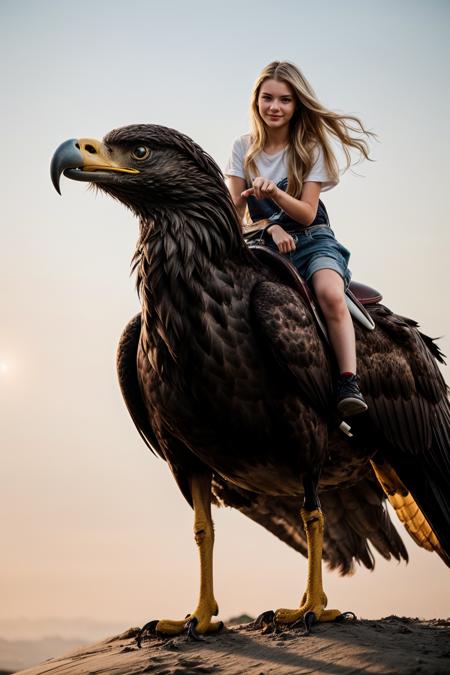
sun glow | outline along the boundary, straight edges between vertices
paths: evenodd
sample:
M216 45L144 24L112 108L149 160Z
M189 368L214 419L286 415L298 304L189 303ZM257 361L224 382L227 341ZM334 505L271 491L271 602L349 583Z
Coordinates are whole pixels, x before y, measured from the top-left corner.
M8 375L11 371L11 367L9 363L8 362L4 360L0 360L0 376L4 376Z

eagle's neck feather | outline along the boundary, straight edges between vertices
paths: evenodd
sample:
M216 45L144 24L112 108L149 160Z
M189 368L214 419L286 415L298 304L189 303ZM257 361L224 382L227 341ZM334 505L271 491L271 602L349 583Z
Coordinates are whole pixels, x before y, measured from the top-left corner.
M141 219L141 234L134 258L134 266L137 270L137 286L142 305L141 344L151 360L155 370L165 377L175 377L180 361L187 352L192 334L199 331L207 331L205 314L211 298L220 305L222 296L225 304L230 288L224 280L229 265L236 261L243 263L251 261L251 257L244 243L234 214L232 220L216 208L203 204L201 210L194 205L187 209L155 212L151 219Z

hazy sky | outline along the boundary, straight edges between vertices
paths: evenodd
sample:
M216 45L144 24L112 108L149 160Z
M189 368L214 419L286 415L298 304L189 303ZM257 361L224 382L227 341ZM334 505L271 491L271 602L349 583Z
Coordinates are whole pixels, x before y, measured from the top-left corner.
M443 337L439 344L449 353L448 255L450 3L444 1L362 1L206 2L83 0L77 2L1 0L2 173L0 375L1 465L1 558L0 617L89 616L137 625L157 616L180 618L196 606L198 582L197 550L192 535L192 513L179 492L166 465L149 454L135 430L121 399L115 373L115 350L121 330L139 307L129 269L138 225L122 206L63 178L61 199L48 179L51 154L62 141L77 136L101 137L112 128L134 122L154 122L177 128L197 140L223 167L234 138L246 131L250 87L262 67L276 58L298 63L327 107L357 114L380 139L373 146L374 163L361 165L324 198L338 238L351 249L353 277L381 289L388 307L418 320L426 334ZM296 605L306 582L306 560L235 511L216 511L215 587L222 616ZM331 605L369 618L394 613L429 617L449 614L450 574L438 557L419 550L404 533L411 560L410 566L378 561L374 574L361 570L347 580L326 572L325 587Z

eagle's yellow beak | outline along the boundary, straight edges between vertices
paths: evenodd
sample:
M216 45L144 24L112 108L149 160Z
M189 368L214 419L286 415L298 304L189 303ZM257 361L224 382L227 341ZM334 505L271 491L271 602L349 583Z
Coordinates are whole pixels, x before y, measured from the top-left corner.
M95 139L83 138L78 140L77 143L84 163L82 167L81 167L83 171L94 171L103 170L120 172L125 173L140 173L137 169L120 166L108 156L108 152L103 143Z
M51 176L54 187L61 195L59 185L60 181L60 177L62 173L75 180L88 181L92 180L95 181L95 176L91 175L100 172L114 172L134 174L140 173L137 169L122 166L112 159L107 148L102 142L96 139L86 138L79 139L70 139L61 144L54 153L51 163Z

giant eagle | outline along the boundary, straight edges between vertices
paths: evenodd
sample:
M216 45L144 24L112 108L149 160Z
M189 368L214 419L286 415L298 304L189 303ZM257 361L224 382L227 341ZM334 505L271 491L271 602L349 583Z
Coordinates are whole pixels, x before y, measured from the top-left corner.
M386 498L417 545L436 553L450 566L450 414L447 388L436 363L443 358L433 341L418 330L416 322L397 315L376 301L367 307L377 327L372 332L356 326L357 348L361 388L368 403L368 412L351 421L351 436L343 433L335 416L332 384L336 363L305 302L290 285L256 257L243 241L240 224L217 164L196 144L180 132L156 125L133 125L111 131L102 142L91 139L70 139L59 146L52 159L51 174L57 191L62 172L70 179L89 182L129 207L139 220L139 237L133 260L142 310L125 328L118 349L118 377L128 410L146 445L167 462L180 489L194 511L194 531L200 557L200 597L196 608L187 618L165 619L150 624L159 634L172 635L188 630L194 638L220 629L222 623L211 619L219 613L213 590L213 530L211 502L233 506L309 558L307 587L299 607L276 610L273 620L278 626L342 619L341 611L327 608L321 573L322 558L332 567L349 574L357 561L372 570L375 561L369 543L385 558L407 559L407 552L386 511Z

